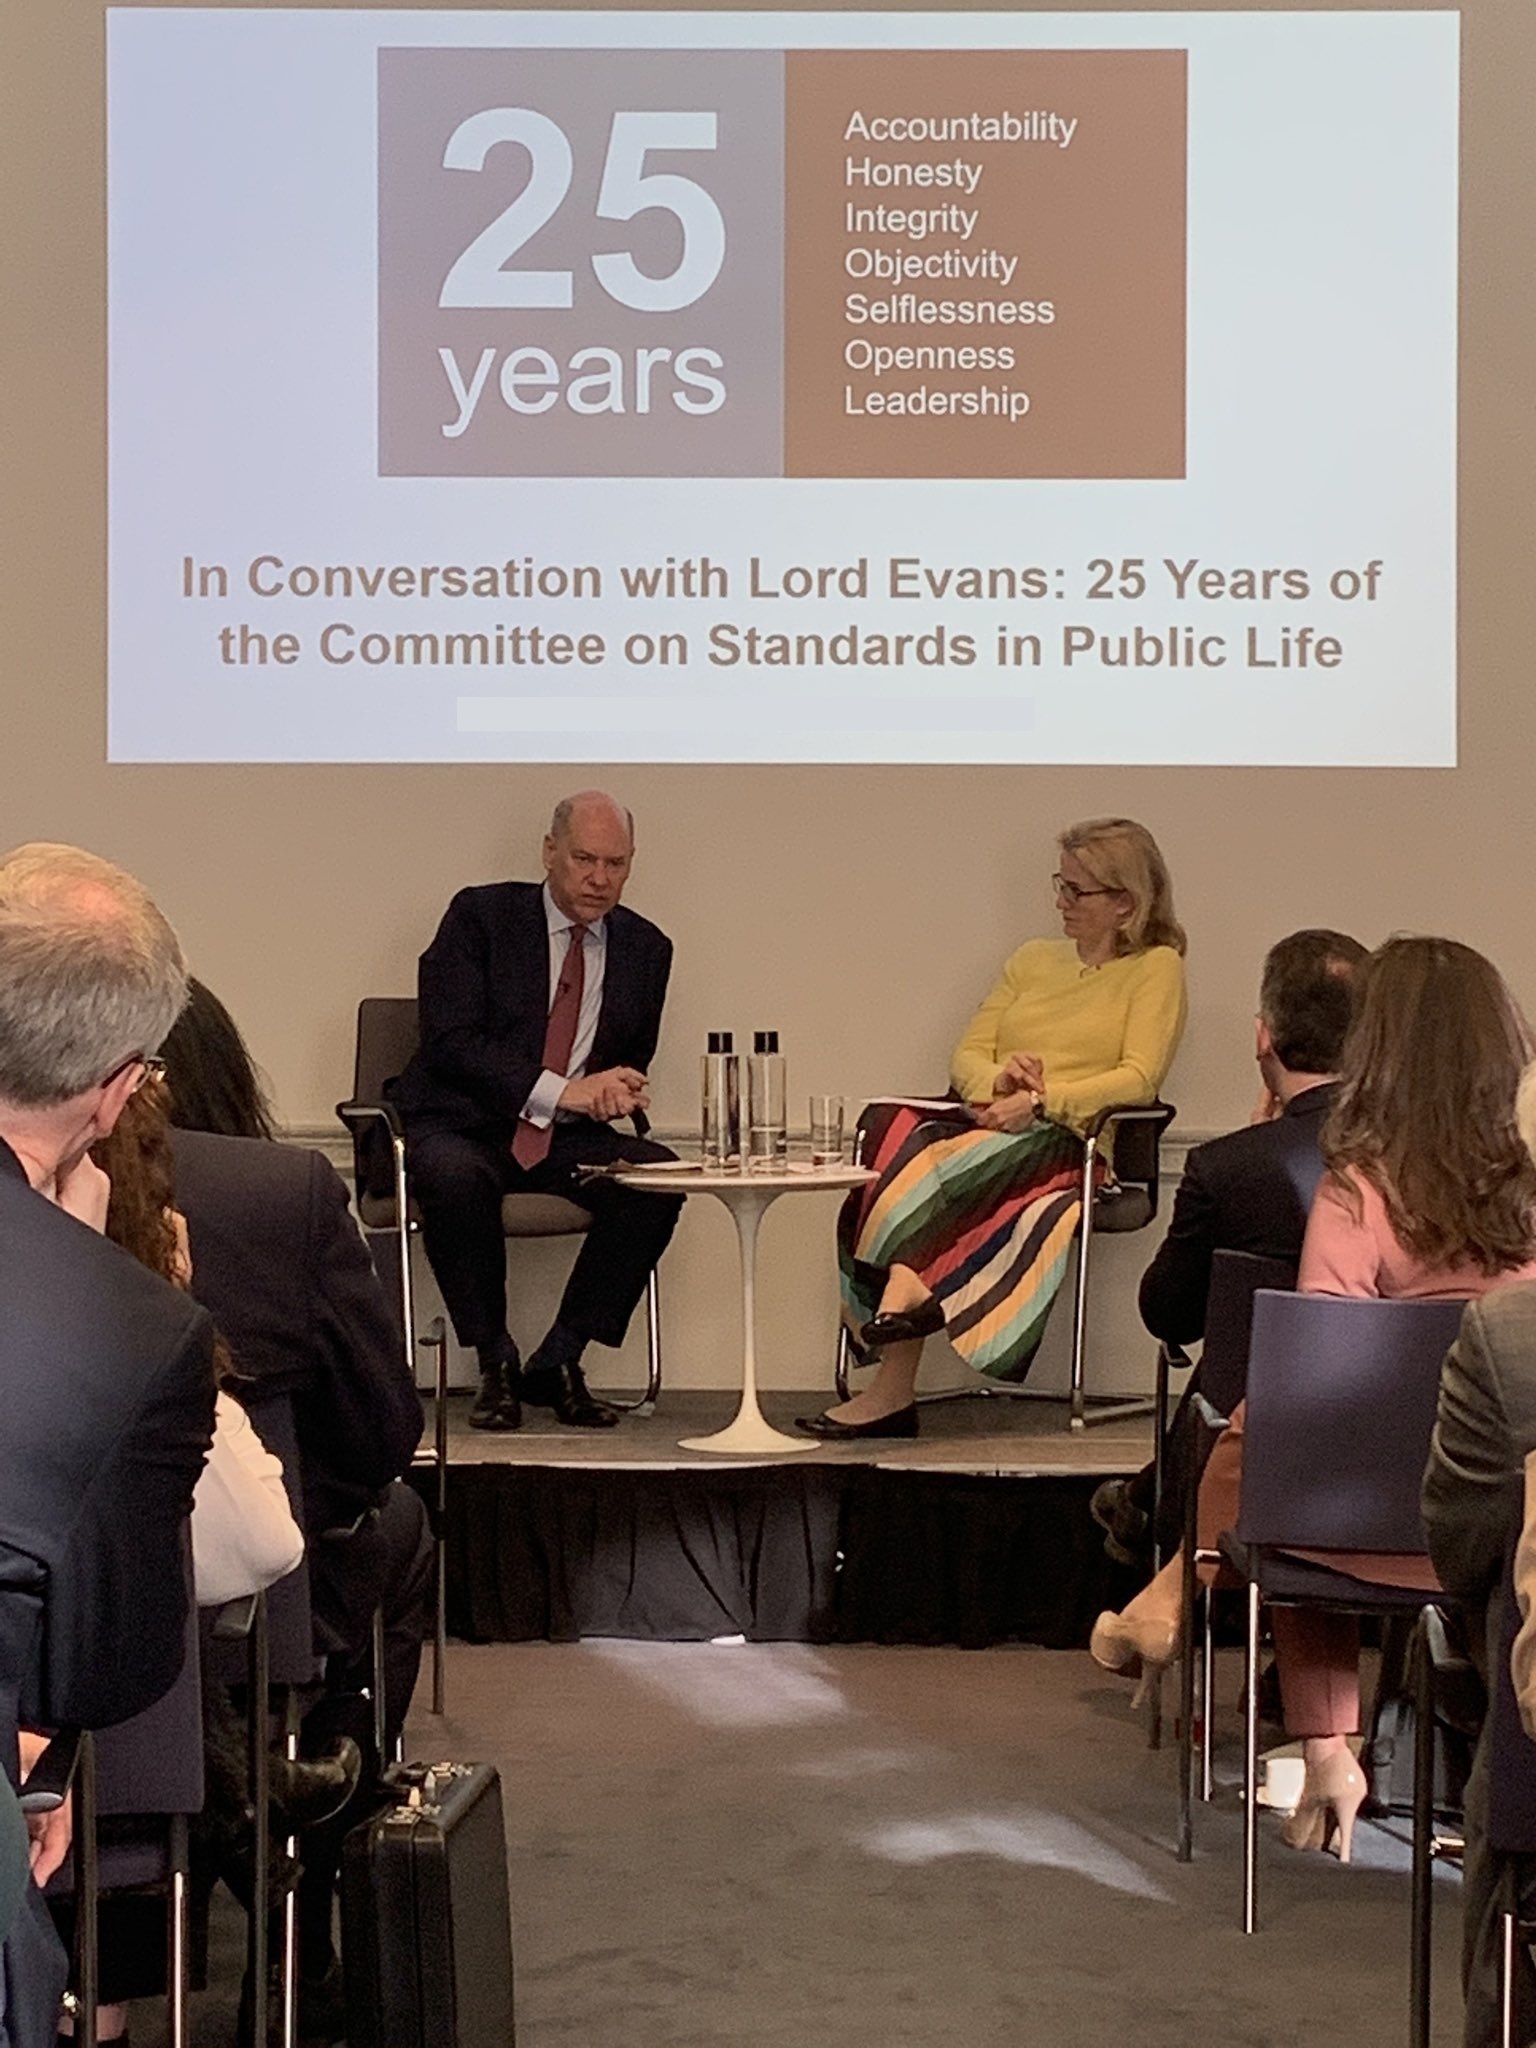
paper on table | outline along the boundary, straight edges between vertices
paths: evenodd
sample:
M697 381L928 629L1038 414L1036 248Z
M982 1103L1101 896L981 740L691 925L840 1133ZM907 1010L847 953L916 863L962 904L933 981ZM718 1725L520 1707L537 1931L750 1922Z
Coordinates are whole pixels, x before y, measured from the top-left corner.
M922 1098L890 1095L868 1098L868 1106L883 1106L906 1107L969 1122L973 1119L973 1113L969 1105L956 1101L952 1098Z

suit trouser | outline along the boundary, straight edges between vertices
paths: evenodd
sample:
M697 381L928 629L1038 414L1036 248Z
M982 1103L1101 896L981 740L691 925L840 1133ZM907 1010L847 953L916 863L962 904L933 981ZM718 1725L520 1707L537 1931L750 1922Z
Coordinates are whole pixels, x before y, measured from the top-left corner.
M583 1238L559 1308L559 1320L583 1339L616 1347L676 1224L683 1198L632 1192L606 1180L582 1180L580 1166L673 1158L666 1147L619 1132L612 1126L584 1118L556 1124L549 1157L527 1172L516 1163L507 1144L460 1132L430 1132L409 1139L411 1181L422 1216L425 1248L460 1344L477 1348L499 1343L507 1331L505 1238L501 1223L502 1195L521 1192L561 1195L588 1210L594 1220Z
M435 1556L428 1516L417 1492L398 1480L386 1489L379 1506L364 1572L345 1600L332 1605L322 1587L316 1593L317 1620L335 1630L350 1609L362 1613L352 1644L327 1656L324 1693L304 1717L301 1746L306 1755L325 1755L343 1733L352 1735L367 1756L372 1756L373 1715L365 1695L371 1683L371 1616L375 1605L383 1610L385 1739L391 1754L402 1731L419 1670L423 1641L431 1633ZM305 1976L320 1976L331 1959L332 1909L345 1834L372 1810L372 1778L366 1770L358 1792L337 1817L305 1834L300 1848L303 1871L299 1894L301 1961Z
M1512 1860L1520 1908L1527 1916L1536 1912L1536 1857L1524 1856L1509 1859L1495 1855L1488 1846L1492 1712L1488 1713L1478 1742L1464 1800L1465 1850L1463 1888L1463 1986L1466 1999L1464 2048L1493 2048L1499 2038L1498 1977L1503 1897L1501 1879L1506 1863ZM1536 2038L1536 1980L1525 1946L1516 1941L1515 2041L1524 2048Z

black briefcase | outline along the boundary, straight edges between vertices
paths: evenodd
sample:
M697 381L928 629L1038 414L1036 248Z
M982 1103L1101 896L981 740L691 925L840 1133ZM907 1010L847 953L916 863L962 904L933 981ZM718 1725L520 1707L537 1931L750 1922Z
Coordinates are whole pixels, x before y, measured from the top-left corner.
M398 1764L385 1773L389 1805L348 1834L342 1857L342 1926L348 2048L510 2048L514 2041L513 1976L506 1852L498 1773L489 1764Z

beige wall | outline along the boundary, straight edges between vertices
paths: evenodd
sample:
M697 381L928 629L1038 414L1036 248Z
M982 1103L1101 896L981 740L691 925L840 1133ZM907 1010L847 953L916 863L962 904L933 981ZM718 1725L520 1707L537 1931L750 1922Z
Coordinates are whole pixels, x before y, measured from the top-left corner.
M1536 1009L1536 924L1526 908L1536 835L1529 790L1536 732L1531 653L1536 641L1536 271L1529 259L1536 179L1529 110L1536 55L1532 0L1466 0L1464 34L1461 765L1450 772L846 768L110 767L104 763L104 275L101 0L11 0L0 12L0 496L0 843L38 835L83 841L143 874L180 928L199 972L238 1012L290 1124L320 1125L349 1082L352 1007L360 992L410 989L415 957L451 891L465 881L530 871L549 806L569 785L604 780L639 814L640 854L630 899L676 937L678 966L654 1089L662 1125L692 1123L696 1052L708 1027L775 1024L785 1036L795 1097L813 1086L859 1093L938 1081L950 1042L1010 944L1049 925L1053 830L1078 815L1122 810L1146 819L1167 850L1190 939L1191 1028L1167 1091L1188 1130L1212 1130L1244 1113L1252 1091L1246 1052L1257 962L1268 939L1303 922L1340 924L1372 942L1396 927L1446 930L1488 950ZM831 1297L821 1220L799 1215L769 1222L770 1378L792 1386L818 1379ZM735 1332L717 1286L728 1225L721 1215L691 1216L669 1263L675 1377L702 1385L727 1379ZM1121 1298L1140 1258L1124 1245L1104 1276Z

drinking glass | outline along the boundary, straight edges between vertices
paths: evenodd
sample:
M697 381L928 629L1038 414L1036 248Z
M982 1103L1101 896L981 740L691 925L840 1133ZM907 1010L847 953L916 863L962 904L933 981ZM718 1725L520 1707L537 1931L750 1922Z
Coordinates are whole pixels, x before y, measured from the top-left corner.
M843 1160L844 1126L844 1099L839 1095L818 1094L810 1096L809 1109L810 1156L812 1166L828 1166L841 1164Z

